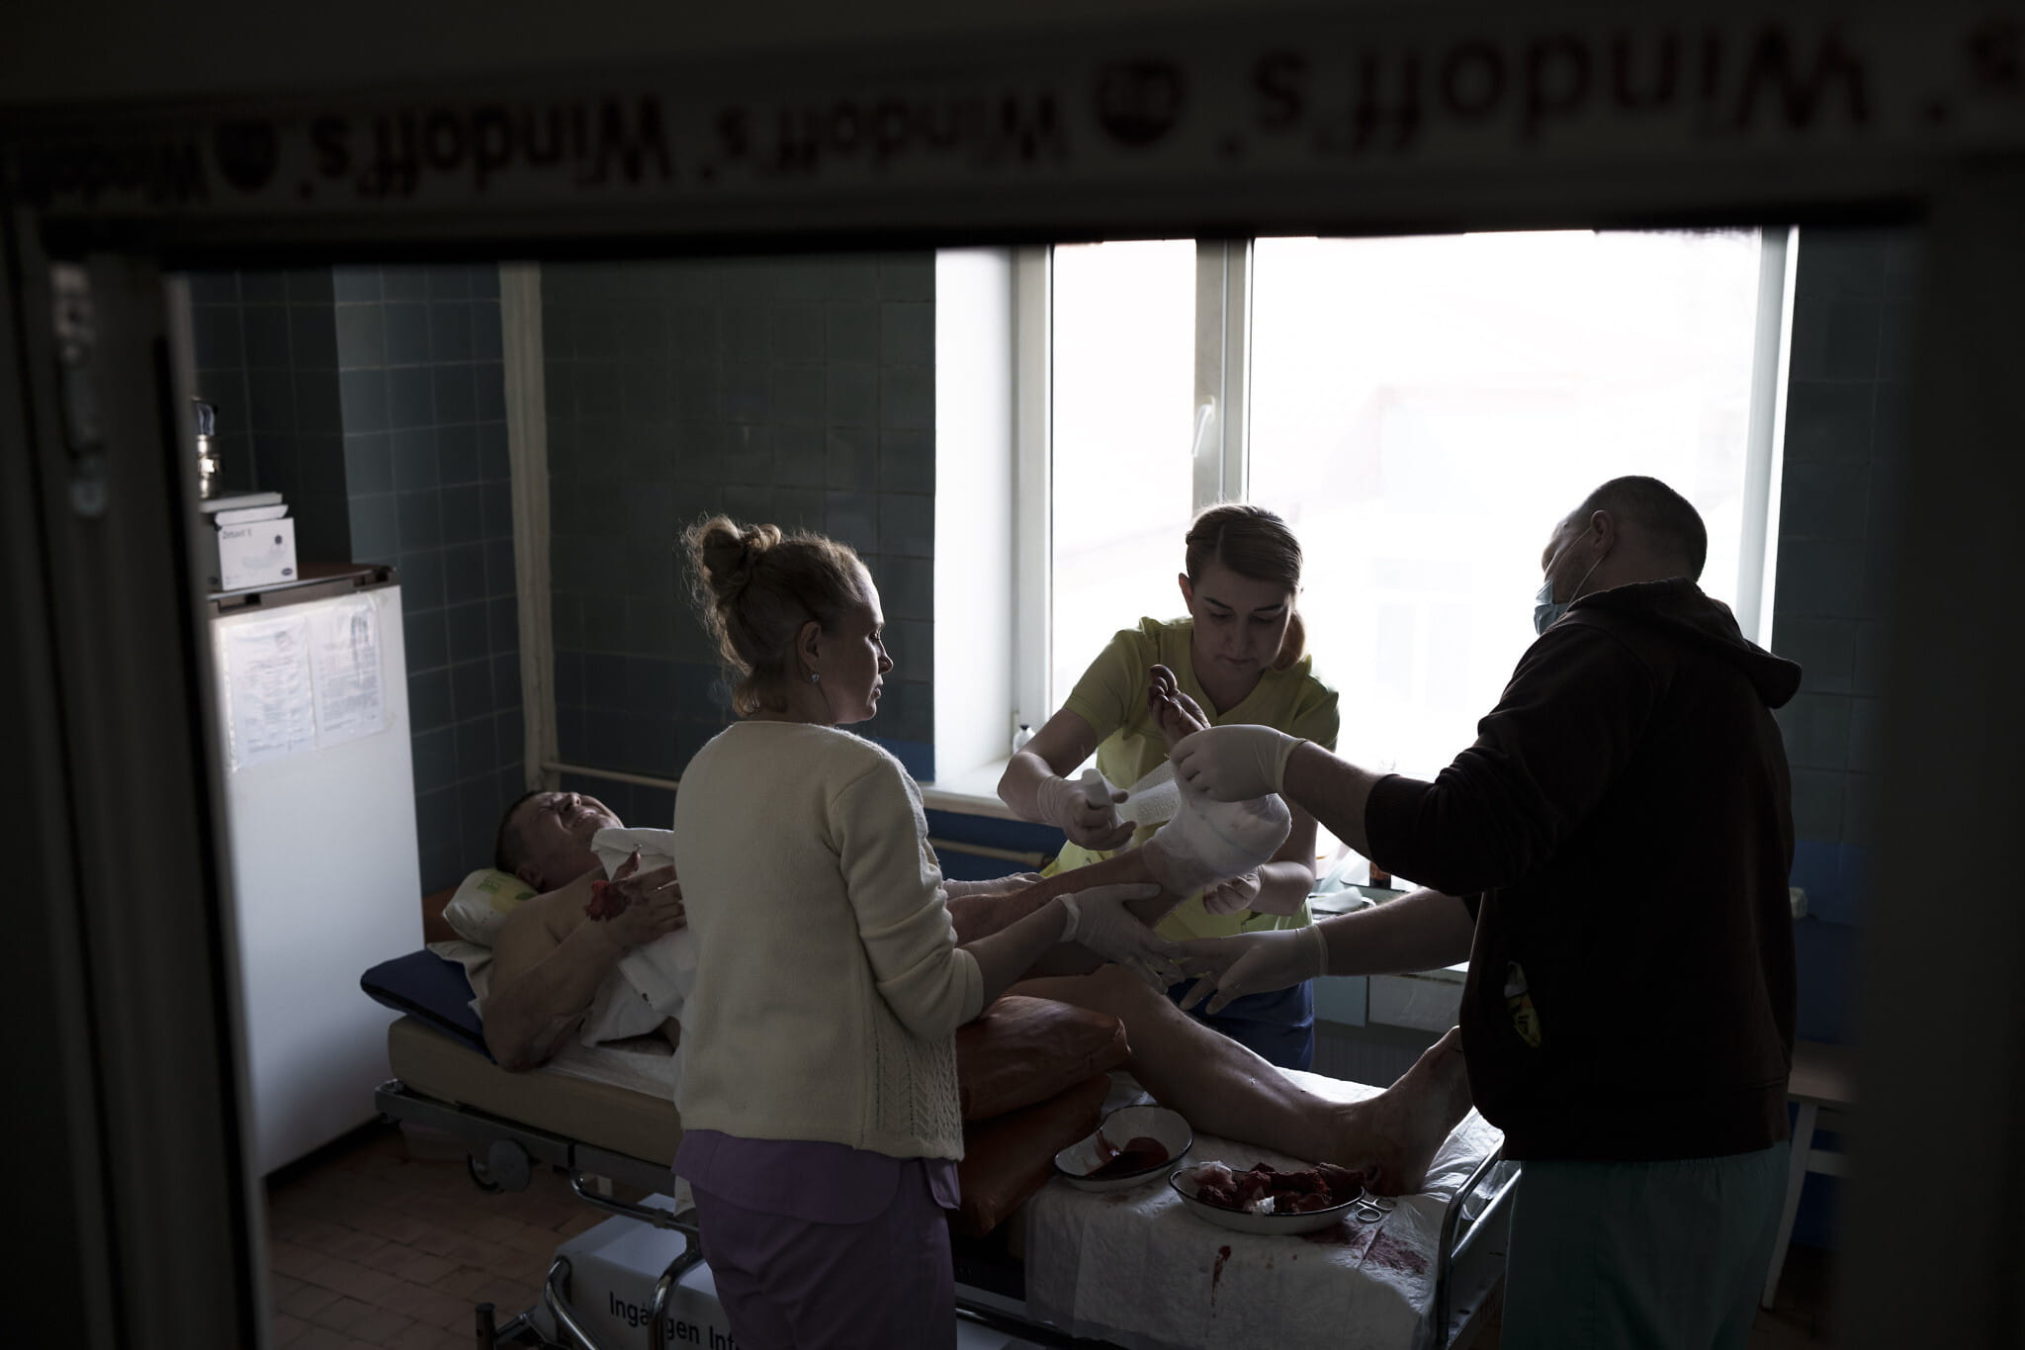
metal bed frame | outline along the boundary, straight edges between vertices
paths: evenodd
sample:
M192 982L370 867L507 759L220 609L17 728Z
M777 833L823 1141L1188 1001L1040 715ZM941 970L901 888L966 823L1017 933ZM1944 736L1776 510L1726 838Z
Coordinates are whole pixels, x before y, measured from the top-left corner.
M467 1147L467 1169L475 1185L489 1192L519 1191L530 1183L537 1163L567 1174L575 1198L606 1213L683 1235L683 1248L656 1281L648 1327L651 1350L666 1350L664 1311L675 1282L703 1260L694 1210L680 1212L623 1201L600 1191L596 1178L655 1194L669 1185L667 1166L603 1149L473 1108L453 1104L415 1091L395 1077L376 1088L375 1107L384 1119L427 1127L460 1139ZM1516 1164L1505 1164L1495 1150L1480 1162L1445 1210L1439 1238L1433 1302L1416 1341L1429 1350L1466 1350L1482 1329L1480 1315L1501 1286ZM530 1308L499 1324L493 1304L481 1303L474 1310L476 1345L482 1350L500 1347L540 1347L544 1350L609 1350L579 1320L570 1302L570 1261L559 1254L547 1270L541 1301L563 1343L548 1340ZM957 1315L1047 1347L1099 1347L1109 1344L1076 1338L1022 1316L1010 1307L1023 1297L1023 1278L987 1260L981 1265L958 1250Z

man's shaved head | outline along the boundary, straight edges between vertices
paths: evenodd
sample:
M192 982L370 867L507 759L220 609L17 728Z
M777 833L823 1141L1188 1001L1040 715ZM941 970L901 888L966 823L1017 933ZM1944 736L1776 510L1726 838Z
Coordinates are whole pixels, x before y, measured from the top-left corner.
M1672 556L1685 566L1685 577L1698 581L1707 557L1707 530L1698 512L1682 495L1654 477L1628 476L1612 479L1594 490L1570 518L1581 522L1600 509L1644 533L1653 551Z
M572 792L535 790L514 801L502 818L495 841L494 866L543 891L560 886L598 865L590 846L592 836L601 829L623 827L618 817L594 797Z

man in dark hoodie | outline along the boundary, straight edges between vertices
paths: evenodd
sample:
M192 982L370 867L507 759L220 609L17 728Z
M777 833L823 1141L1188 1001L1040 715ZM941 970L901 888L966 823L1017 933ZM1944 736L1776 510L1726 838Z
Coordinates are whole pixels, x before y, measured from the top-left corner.
M1421 969L1469 958L1460 1025L1444 1042L1464 1056L1474 1101L1525 1167L1514 1216L1502 1339L1504 1346L1744 1346L1770 1254L1784 1182L1795 979L1787 880L1793 847L1788 766L1771 711L1793 696L1800 669L1745 641L1728 609L1698 589L1707 536L1694 507L1658 480L1632 477L1606 482L1556 527L1543 553L1538 634L1477 737L1432 783L1375 774L1270 728L1226 725L1180 742L1172 756L1183 785L1223 800L1279 791L1385 869L1437 887L1307 929L1185 944L1218 1001L1315 977Z

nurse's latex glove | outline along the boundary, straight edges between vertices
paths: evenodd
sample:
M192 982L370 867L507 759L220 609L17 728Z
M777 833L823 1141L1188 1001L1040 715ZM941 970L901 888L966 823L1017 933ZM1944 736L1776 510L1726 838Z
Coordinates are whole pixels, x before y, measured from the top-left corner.
M1050 775L1039 783L1035 795L1036 806L1043 821L1060 827L1072 842L1095 851L1110 851L1124 846L1132 837L1135 826L1118 818L1115 806L1126 798L1127 793L1121 790L1111 792L1109 801L1092 804L1081 783Z
M1094 887L1059 897L1068 919L1061 940L1077 944L1128 969L1155 988L1162 990L1184 978L1177 945L1159 936L1126 908L1127 902L1160 894L1160 887L1153 884L1118 884Z
M1302 739L1263 725L1235 724L1207 728L1183 738L1170 753L1177 781L1187 790L1222 801L1239 801L1281 793L1286 762Z
M1236 998L1288 988L1326 973L1326 940L1317 924L1299 928L1254 932L1226 938L1196 939L1179 944L1186 974L1202 976L1179 1003L1187 1011L1209 996L1206 1013L1214 1015Z
M1251 909L1260 892L1261 886L1258 874L1255 870L1216 884L1204 890L1202 894L1202 903L1206 912L1212 915L1224 915Z

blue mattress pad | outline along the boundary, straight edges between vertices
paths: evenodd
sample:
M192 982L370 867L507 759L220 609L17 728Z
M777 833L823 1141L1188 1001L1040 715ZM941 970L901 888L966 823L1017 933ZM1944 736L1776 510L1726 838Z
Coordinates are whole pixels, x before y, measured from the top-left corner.
M378 1003L413 1016L492 1061L484 1039L481 1020L470 1006L474 994L461 966L424 949L371 966L360 978L361 989Z

